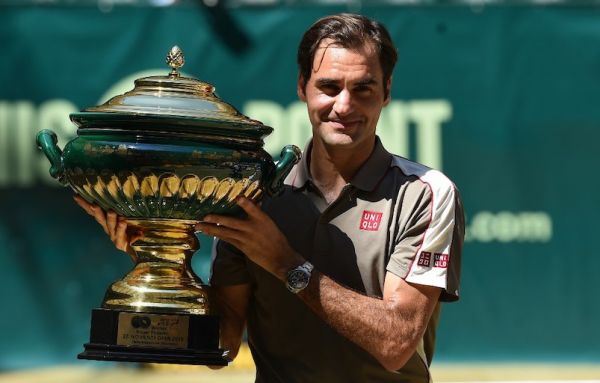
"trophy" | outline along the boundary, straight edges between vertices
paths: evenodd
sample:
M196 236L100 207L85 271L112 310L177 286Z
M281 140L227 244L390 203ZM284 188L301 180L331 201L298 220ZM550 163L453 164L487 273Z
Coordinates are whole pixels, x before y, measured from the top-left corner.
M180 74L179 69L184 63L183 52L174 46L166 57L171 70L166 76L154 76L137 79L133 89L102 104L69 116L78 128L78 135L61 150L57 145L57 137L51 130L43 130L37 134L37 143L51 163L50 174L86 200L126 218L129 228L143 231L143 237L132 243L135 265L131 271L108 288L101 307L92 311L90 341L78 358L85 359L165 363L227 365L227 351L219 348L219 317L211 302L211 291L191 269L191 257L199 247L193 226L208 213L235 215L242 211L234 202L239 195L257 201L265 194L274 195L282 189L284 179L300 157L300 150L292 145L284 147L277 163L262 148L264 139L273 129L245 116L216 96L212 85Z

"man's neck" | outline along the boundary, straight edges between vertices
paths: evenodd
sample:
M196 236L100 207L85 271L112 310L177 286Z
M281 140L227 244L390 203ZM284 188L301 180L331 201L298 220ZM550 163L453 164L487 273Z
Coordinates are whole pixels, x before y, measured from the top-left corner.
M340 194L345 185L349 183L364 163L369 157L374 147L375 139L369 150L364 151L350 150L346 150L334 147L328 146L317 140L313 140L309 167L312 178L316 186L320 190L328 204L332 203Z

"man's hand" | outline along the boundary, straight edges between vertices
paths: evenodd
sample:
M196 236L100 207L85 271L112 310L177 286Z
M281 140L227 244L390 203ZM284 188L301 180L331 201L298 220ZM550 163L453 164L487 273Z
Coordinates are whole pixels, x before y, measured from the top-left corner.
M133 258L135 254L130 244L143 236L142 231L137 231L132 233L127 230L128 226L126 220L122 217L111 211L107 212L97 205L89 203L79 196L75 195L74 198L75 202L98 222L102 227L105 232L118 249L127 253Z
M289 270L303 263L304 259L290 247L289 243L277 226L257 205L243 197L237 198L237 204L247 213L247 217L243 219L217 215L207 215L202 222L196 225L196 229L208 235L217 237L235 246L251 260L280 279L285 280Z

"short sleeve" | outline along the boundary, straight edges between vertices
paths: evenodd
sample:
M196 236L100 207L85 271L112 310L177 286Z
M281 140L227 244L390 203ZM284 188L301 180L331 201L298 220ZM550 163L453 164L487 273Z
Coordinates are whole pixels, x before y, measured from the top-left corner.
M445 301L453 301L458 300L462 249L464 237L464 214L460 197L457 188L441 172L431 171L423 175L418 182L422 182L418 195L402 209L408 210L410 216L405 225L395 238L395 243L387 267L388 271L412 283L439 287L443 289L440 300Z
M247 259L244 254L235 247L228 243L217 239L213 241L210 280L210 285L215 286L226 286L250 283L251 281L247 264Z

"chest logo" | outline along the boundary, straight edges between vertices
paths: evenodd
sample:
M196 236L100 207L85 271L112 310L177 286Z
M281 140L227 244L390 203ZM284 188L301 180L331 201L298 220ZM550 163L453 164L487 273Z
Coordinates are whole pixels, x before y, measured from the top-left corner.
M371 231L375 231L379 230L383 213L364 210L362 214L360 225L360 230Z

